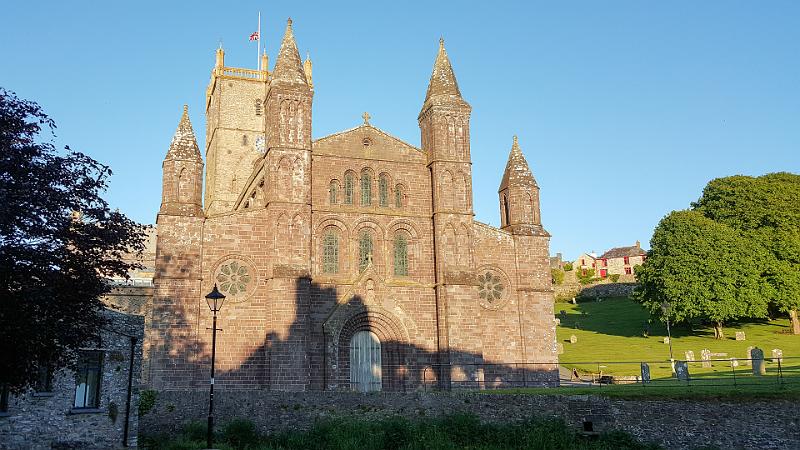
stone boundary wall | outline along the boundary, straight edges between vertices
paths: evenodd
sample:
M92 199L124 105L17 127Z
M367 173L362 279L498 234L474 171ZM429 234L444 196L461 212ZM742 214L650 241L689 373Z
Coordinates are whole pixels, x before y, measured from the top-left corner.
M554 286L554 294L555 298L564 297L570 298L575 297L585 297L590 298L623 297L630 296L638 284L633 282L629 283L619 282L617 283L602 283L587 285L582 285L575 283L567 283Z
M532 417L560 417L577 429L582 429L584 421L591 421L596 431L623 430L645 442L655 442L669 449L688 449L712 445L721 448L768 449L800 448L800 413L795 402L787 400L731 401L707 400L623 400L584 395L531 395L464 392L458 393L361 394L340 392L283 393L264 391L217 391L215 398L215 416L219 427L232 418L247 418L253 420L262 432L309 428L316 420L337 417L372 419L399 415L414 420L459 412L473 413L486 422L505 422L526 420ZM141 429L149 433L176 432L188 421L205 421L208 407L208 393L204 391L163 391L158 393L153 409L140 418Z

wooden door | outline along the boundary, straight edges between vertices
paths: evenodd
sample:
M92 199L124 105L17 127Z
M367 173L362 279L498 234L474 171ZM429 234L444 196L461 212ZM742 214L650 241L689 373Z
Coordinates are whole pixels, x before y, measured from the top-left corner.
M350 373L351 389L362 392L380 391L382 375L381 368L381 344L377 336L373 332L364 330L355 333L352 338L350 344Z

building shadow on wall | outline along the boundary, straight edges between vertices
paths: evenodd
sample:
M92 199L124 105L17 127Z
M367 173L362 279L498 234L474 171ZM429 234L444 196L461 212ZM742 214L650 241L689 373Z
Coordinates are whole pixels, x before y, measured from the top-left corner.
M217 368L215 384L219 390L262 389L280 391L376 391L401 392L461 389L490 389L558 385L558 362L525 363L514 361L485 361L482 355L457 349L430 350L411 343L416 337L400 315L395 313L387 302L364 294L355 294L343 300L336 288L318 285L305 277L295 280L295 317L285 334L266 329L263 343L252 351L234 368ZM198 339L170 330L175 345L168 357L168 367L162 361L155 366L179 369L186 362L195 388L207 384L210 371L210 346L205 344L209 337ZM175 379L181 375L168 370L154 372L154 376ZM153 379L150 384L158 389L173 385L167 380ZM226 350L218 339L217 355ZM211 330L199 329L200 333L211 334ZM224 310L220 327L225 328Z

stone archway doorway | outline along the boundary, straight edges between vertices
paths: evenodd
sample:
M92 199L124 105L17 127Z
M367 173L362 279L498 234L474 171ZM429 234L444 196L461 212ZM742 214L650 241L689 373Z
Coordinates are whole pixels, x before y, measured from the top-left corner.
M352 337L350 343L350 379L351 389L360 392L365 392L380 391L382 387L381 348L381 343L377 335L371 331L363 330L355 333Z

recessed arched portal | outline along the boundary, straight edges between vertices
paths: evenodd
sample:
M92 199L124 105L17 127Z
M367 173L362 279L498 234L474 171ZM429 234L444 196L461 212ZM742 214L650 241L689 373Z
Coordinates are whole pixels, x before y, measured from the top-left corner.
M363 330L355 333L352 337L350 343L350 379L351 389L360 392L365 392L380 391L382 386L381 351L381 344L377 335L371 331L367 330Z

